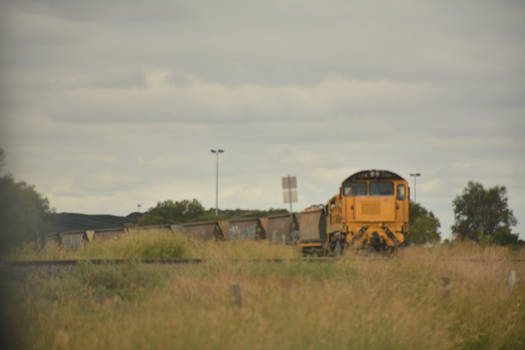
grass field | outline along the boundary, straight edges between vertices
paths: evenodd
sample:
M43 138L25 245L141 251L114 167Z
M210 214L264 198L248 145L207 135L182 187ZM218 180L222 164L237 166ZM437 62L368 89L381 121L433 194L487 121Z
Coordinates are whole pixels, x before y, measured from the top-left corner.
M27 247L14 253L11 257L38 259L63 258L117 257L130 258L129 263L116 266L83 264L72 270L54 274L33 272L22 278L6 277L8 322L11 326L11 339L16 347L37 349L386 349L525 349L525 264L511 261L525 258L525 252L499 247L468 244L434 248L410 247L389 258L377 255L358 256L349 251L342 259L326 262L287 262L279 264L232 260L232 258L289 258L298 256L292 247L273 246L263 242L221 242L199 243L180 237L158 233L150 236L131 235L124 239L89 245L75 252L49 246L40 252ZM207 262L197 265L144 265L132 260L138 257L205 257ZM509 271L515 271L518 280L512 288L508 285Z

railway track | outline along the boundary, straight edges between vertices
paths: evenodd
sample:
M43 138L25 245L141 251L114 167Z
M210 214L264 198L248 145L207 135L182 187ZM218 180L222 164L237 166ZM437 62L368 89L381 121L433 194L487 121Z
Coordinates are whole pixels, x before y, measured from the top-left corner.
M182 265L199 264L214 261L210 259L190 258L183 258L179 259L139 259L135 260L125 259L81 259L59 260L25 260L0 262L0 267L31 267L48 266L65 267L78 265L84 263L88 263L100 265L105 264L122 264L130 262L134 262L146 264ZM273 259L234 259L228 260L229 262L264 263L273 263L308 262L312 263L323 262L335 262L339 258L331 257L320 257L316 258L297 258L283 259L279 258ZM476 259L457 259L457 261L477 263L507 262L516 263L524 263L525 259L494 260ZM388 257L360 257L359 260L366 261L381 261L391 259Z
M83 263L100 264L121 264L130 262L134 262L148 264L185 265L183 264L197 264L209 262L214 260L209 259L191 258L183 258L179 259L113 259L81 259L59 260L25 260L0 262L0 266L5 267L15 267L60 266L75 266ZM276 258L274 259L232 259L227 261L234 262L250 262L273 263L298 262L324 262L335 261L335 258L325 257L319 258L307 258L285 259Z

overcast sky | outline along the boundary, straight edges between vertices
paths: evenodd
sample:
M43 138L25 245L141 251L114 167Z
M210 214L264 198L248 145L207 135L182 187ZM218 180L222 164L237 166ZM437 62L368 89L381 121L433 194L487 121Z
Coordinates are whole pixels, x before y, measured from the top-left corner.
M472 179L486 186L506 185L510 205L519 221L517 232L525 229L525 2L518 1L380 1L13 1L0 4L0 145L7 153L6 168L15 178L35 185L58 212L128 215L141 203L143 211L162 200L199 199L206 208L215 206L215 157L209 149L222 147L226 152L220 156L220 208L282 208L281 177L290 174L298 177L299 199L294 210L324 202L337 191L341 181L356 171L375 168L392 170L413 183L410 172L422 172L417 184L417 200L441 220L443 237L449 237L453 218L452 201Z

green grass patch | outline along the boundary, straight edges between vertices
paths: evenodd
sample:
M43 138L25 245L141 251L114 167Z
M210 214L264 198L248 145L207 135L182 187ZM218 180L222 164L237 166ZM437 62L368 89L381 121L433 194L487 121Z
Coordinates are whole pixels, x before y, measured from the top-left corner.
M162 285L166 276L166 269L159 268L158 266L142 264L131 261L123 264L99 264L83 263L78 266L78 271L75 271L70 278L77 279L77 282L89 289L90 293L99 294L113 294L122 296L133 295Z

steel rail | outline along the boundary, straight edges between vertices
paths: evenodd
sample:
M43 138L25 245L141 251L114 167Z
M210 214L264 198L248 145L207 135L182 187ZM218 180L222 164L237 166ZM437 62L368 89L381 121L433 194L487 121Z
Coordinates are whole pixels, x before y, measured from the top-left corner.
M151 264L182 265L206 263L207 262L218 262L213 259L187 258L180 258L178 259L80 259L58 260L20 260L0 262L0 267L14 267L59 266L75 266L83 263L87 263L99 265L104 264L113 264L136 263ZM318 258L291 258L287 259L283 258L265 259L232 259L224 260L224 262L263 263L277 263L300 262L335 262L341 259L333 257L320 257ZM486 263L500 262L521 263L525 262L525 259L511 259L507 260L501 259L496 260L474 259L454 259L454 261L461 262ZM382 261L389 260L391 257L359 257L355 260L364 261Z
M177 259L80 259L58 260L20 260L0 262L0 266L71 266L84 263L99 264L120 264L129 263L160 264L196 264L208 262L216 262L216 260L211 259L189 258L181 258ZM335 261L335 258L325 257L321 258L307 258L285 259L280 258L268 259L233 259L223 260L226 262L253 262L274 263L297 262L320 262Z

